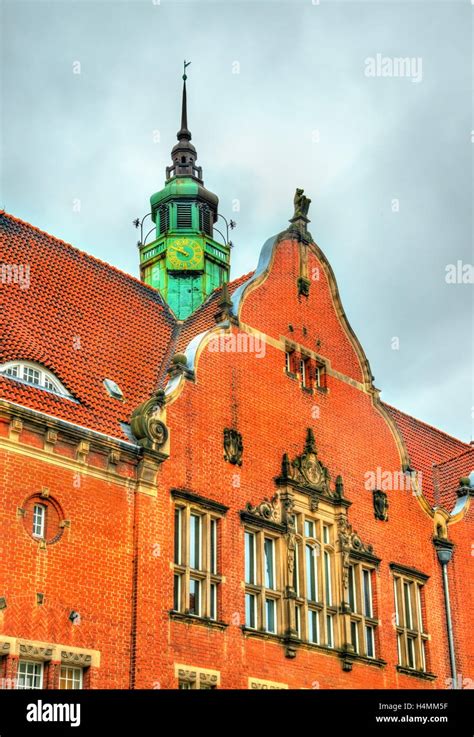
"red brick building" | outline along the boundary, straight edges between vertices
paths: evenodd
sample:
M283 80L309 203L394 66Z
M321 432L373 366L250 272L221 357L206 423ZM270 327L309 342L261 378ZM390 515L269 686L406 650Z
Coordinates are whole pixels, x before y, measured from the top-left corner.
M214 239L218 199L204 188L187 124L185 98L182 123L164 191L152 197L154 241L141 243L142 281L138 280L4 212L1 216L0 492L1 498L0 653L4 687L73 688L444 688L472 686L472 646L470 640L473 490L468 477L474 467L474 448L381 402L366 356L345 315L332 269L307 229L309 202L298 189L290 227L264 243L256 271L227 284L229 245Z

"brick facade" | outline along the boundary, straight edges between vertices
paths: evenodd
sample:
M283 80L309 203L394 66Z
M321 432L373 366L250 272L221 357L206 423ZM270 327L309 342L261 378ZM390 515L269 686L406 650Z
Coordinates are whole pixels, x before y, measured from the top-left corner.
M193 682L216 672L218 688L401 688L448 688L451 679L441 572L432 537L447 535L454 544L453 562L448 565L458 671L467 686L472 670L467 583L470 576L472 528L471 491L457 499L454 488L442 517L448 528L436 531L429 489L421 496L409 490L388 489L388 521L375 518L372 492L366 488L367 473L379 469L397 474L421 451L428 467L466 451L470 447L455 439L447 455L425 443L426 427L418 422L416 442L380 400L363 352L344 317L332 271L319 249L290 231L272 243L265 268L230 287L234 307L229 321L216 322L220 290L161 347L155 378L162 374L166 405L160 414L170 434L166 454L118 431L108 415L102 426L74 427L72 406L42 407L8 395L8 379L1 378L5 398L0 401L0 474L2 555L0 593L7 603L0 611L0 637L15 638L4 650L4 678L12 677L20 643L44 643L101 655L87 664L85 685L94 688L177 688L180 671ZM379 561L374 567L373 602L376 620L376 659L352 657L350 667L344 670L342 617L336 614L336 648L297 643L294 657L289 657L282 635L244 629L244 525L241 512L275 496L284 454L291 460L302 454L309 427L313 430L318 459L329 470L331 491L339 474L343 480L348 523ZM173 489L226 507L218 524L217 558L219 575L217 622L173 612L174 498ZM426 648L426 675L397 670L397 642L394 621L393 563L428 576L423 588L423 620L429 638ZM27 531L33 497L48 489L47 504L55 504L50 523L59 534L42 544ZM224 459L223 433L226 427L239 432L243 443L241 466ZM223 335L242 336L239 351L222 340L217 350L211 340ZM165 370L176 352L186 354L187 368L175 362L169 378ZM334 556L340 558L337 521L340 510L334 503ZM50 686L61 658L55 652L46 670ZM308 359L307 387L301 387L300 357ZM315 386L315 365L323 367L324 386ZM302 294L297 282L303 273L309 282L309 294ZM259 351L249 351L249 335L263 340ZM286 536L281 534L282 571L286 564ZM285 371L287 350L292 351L292 372ZM138 402L123 407L129 419ZM147 401L157 383L140 397ZM129 359L139 362L145 359L136 354ZM74 393L73 372L68 387ZM91 322L91 335L100 328Z

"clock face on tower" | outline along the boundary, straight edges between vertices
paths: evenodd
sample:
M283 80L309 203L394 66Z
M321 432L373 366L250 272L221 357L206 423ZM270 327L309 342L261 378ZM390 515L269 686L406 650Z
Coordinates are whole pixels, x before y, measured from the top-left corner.
M170 242L167 249L167 256L166 265L169 270L199 270L203 268L203 260L204 252L202 244L198 241L192 238L182 237Z

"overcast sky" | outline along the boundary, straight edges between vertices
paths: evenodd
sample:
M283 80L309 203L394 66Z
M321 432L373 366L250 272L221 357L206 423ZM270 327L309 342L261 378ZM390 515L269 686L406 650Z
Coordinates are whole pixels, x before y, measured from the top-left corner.
M189 122L207 187L219 195L221 212L239 223L234 235L232 277L254 269L263 241L287 225L295 187L303 187L312 201L310 230L334 268L346 313L366 352L383 400L468 442L472 436L473 395L472 284L446 284L447 264L472 264L471 90L472 6L469 2L338 2L321 0L252 2L155 0L74 0L50 2L2 1L2 171L0 207L132 274L138 275L137 235L131 220L148 212L150 195L162 187L178 127L183 58L192 60L188 82ZM397 76L381 58L412 58L408 76ZM232 211L238 199L241 211Z

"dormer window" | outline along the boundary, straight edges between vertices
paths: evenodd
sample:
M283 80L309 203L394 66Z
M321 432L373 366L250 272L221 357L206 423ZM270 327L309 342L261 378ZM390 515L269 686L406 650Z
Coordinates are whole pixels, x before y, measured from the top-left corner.
M116 382L109 378L105 378L103 382L105 388L107 392L112 398L117 399L123 401L124 397L123 393L121 389Z
M49 371L39 364L23 361L11 361L0 366L0 374L17 381L31 385L66 397L71 398L71 395L58 379Z

